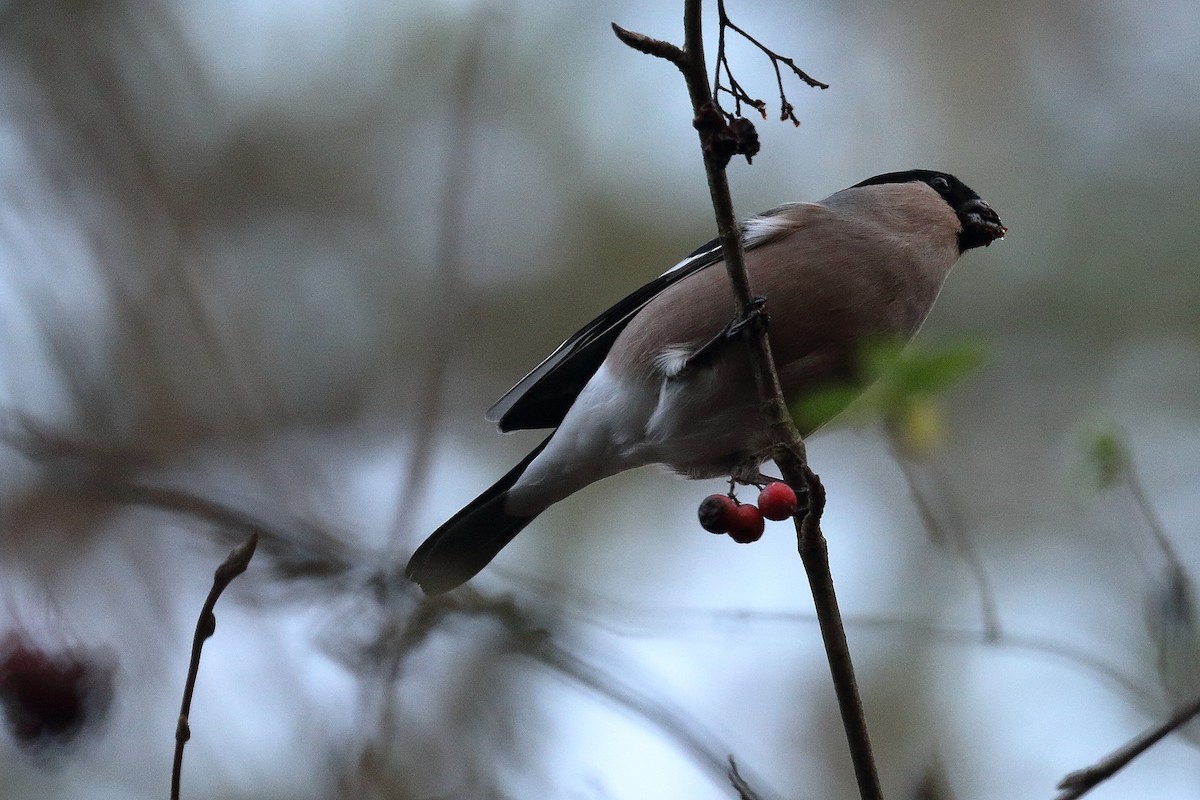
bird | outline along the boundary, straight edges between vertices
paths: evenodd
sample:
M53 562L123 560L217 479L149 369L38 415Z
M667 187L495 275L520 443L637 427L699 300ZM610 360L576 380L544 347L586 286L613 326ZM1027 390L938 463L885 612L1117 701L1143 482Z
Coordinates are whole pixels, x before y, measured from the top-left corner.
M693 479L756 474L772 447L745 347L734 342L749 320L737 318L719 239L714 239L595 318L562 344L493 405L485 416L501 430L554 429L537 447L495 483L429 535L410 558L404 574L428 595L441 595L469 581L545 509L593 483L623 471L655 463ZM907 343L924 323L952 267L963 253L1002 238L1007 230L992 207L950 173L918 169L879 174L816 202L789 203L745 220L741 225L746 267L758 308L751 314L765 321L781 386L790 406L826 386L853 379L859 371L863 344L885 340Z

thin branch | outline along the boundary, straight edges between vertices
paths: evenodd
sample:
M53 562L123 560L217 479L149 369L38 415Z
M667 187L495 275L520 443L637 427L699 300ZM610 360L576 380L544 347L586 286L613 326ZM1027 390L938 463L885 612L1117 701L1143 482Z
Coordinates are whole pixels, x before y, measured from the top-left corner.
M754 37L731 21L726 12L724 0L718 0L718 9L720 24L735 31L770 58L775 65L778 73L778 63L786 64L797 77L810 87L824 90L829 88L829 84L816 80L794 63L794 59L783 56L767 47Z
M235 548L215 571L213 583L198 618L193 640L189 665L175 736L175 747L171 781L170 800L179 800L182 763L184 747L191 735L189 717L193 694L197 677L203 644L216 630L216 620L214 610L217 600L232 581L246 570L257 546L258 535L253 532L246 541Z
M738 794L739 800L760 800L759 796L754 792L752 788L739 772L736 761L733 756L729 756L728 761L729 766L728 775L731 785Z
M654 726L669 738L717 783L730 779L735 775L742 785L749 786L743 778L726 765L732 759L720 755L725 749L682 709L673 708L668 704L649 695L634 681L624 680L563 648L545 636L526 636L524 642L518 645L519 651L531 657L579 685L591 690L635 714ZM750 797L759 798L767 795L741 794L743 798Z
M1101 430L1090 439L1088 458L1096 472L1099 488L1110 489L1118 485L1124 486L1137 513L1141 515L1152 537L1168 563L1169 570L1178 574L1185 574L1186 570L1158 514L1149 500L1129 446L1126 435L1117 428Z
M612 22L612 29L621 42L634 49L645 54L664 59L682 68L685 58L684 52L679 48L671 43L628 30Z
M248 531L257 539L262 538L265 552L271 559L274 571L282 578L308 578L331 579L346 575L354 568L355 561L345 544L320 528L303 520L296 520L294 526L286 529L274 525L247 512L183 489L128 482L111 481L97 483L87 487L111 502L155 509L187 515L232 531Z
M807 513L797 520L797 545L808 579L858 786L861 800L882 800L882 792L860 695L834 585L828 553L828 546L819 524L825 502L825 489L806 463L801 463L804 484L808 486L809 506ZM795 464L784 464L777 455L776 462L787 481ZM786 456L794 457L790 452L783 451Z
M1057 786L1061 791L1054 800L1074 800L1081 797L1112 776L1165 737L1187 724L1200 714L1200 697L1180 708L1165 722L1135 737L1091 766L1071 773L1064 777Z
M788 101L783 83L781 64L785 65L805 84L813 88L828 89L829 85L815 79L797 66L792 58L786 57L772 50L732 21L726 12L724 0L717 0L719 21L718 52L713 81L713 94L718 97L723 90L735 99L735 113L740 115L741 104L745 103L753 107L766 118L766 104L763 100L750 96L733 75L725 50L725 29L733 30L769 58L775 73L780 99L780 119L798 126L800 122L796 116L794 106ZM722 84L720 78L722 70L729 82L728 88Z
M825 492L816 474L808 467L804 442L794 424L784 398L771 351L766 325L746 326L752 335L743 336L761 404L763 418L775 444L771 453L785 481L794 488L808 488L808 511L796 519L797 547L809 581L859 789L862 800L881 800L882 793L828 560L828 548L820 528ZM760 305L752 293L742 245L741 229L735 216L725 166L729 156L718 152L713 140L729 133L711 120L724 121L708 85L703 43L701 0L684 0L684 45L683 49L614 27L620 39L638 51L666 59L677 66L683 75L693 107L723 254L739 320L749 320Z
M766 104L763 100L750 96L733 75L726 52L726 25L720 25L718 32L718 49L712 83L712 91L715 97L719 97L722 90L734 97L735 107L733 115L725 115L730 118L741 115L741 107L743 103L747 104L755 108L762 116L765 121L767 117ZM723 70L729 82L728 88L721 83L721 74Z

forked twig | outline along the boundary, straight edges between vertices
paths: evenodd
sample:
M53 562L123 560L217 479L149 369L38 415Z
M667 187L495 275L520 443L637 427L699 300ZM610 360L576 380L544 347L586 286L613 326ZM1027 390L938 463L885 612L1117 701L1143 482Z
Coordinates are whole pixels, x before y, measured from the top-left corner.
M794 107L787 98L780 64L786 65L796 77L812 88L828 89L829 85L813 78L806 72L797 66L792 58L783 56L769 48L730 19L726 11L724 0L717 0L719 22L718 51L712 86L713 95L718 99L722 91L731 95L735 102L735 113L730 118L741 115L741 107L743 103L755 108L765 120L767 116L767 105L764 100L750 96L733 75L726 53L726 29L731 30L738 34L768 57L774 70L780 97L780 121L790 120L796 127L801 123L796 116ZM729 83L728 87L721 83L722 71Z
M215 571L212 585L198 618L193 640L189 665L175 736L175 746L170 795L171 800L179 800L182 763L184 747L191 735L189 721L190 709L199 667L201 652L204 642L215 633L216 621L214 613L215 604L223 592L234 579L246 570L258 544L258 533L251 533L248 539L234 549Z

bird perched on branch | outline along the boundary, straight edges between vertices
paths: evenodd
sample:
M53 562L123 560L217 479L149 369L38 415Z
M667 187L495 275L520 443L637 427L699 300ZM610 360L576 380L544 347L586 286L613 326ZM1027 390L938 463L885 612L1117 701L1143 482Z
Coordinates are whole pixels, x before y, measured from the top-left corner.
M412 556L405 573L428 594L443 594L470 579L542 511L595 481L646 464L662 464L691 479L755 474L772 447L745 349L736 339L746 320L729 321L733 305L719 241L712 241L599 316L566 341L497 402L486 415L504 431L554 428L550 436L496 483L431 534ZM855 378L862 344L875 340L908 341L926 319L948 273L962 253L1001 238L1006 230L995 211L962 181L947 173L916 170L878 175L817 202L788 204L744 221L743 239L751 287L763 299L774 361L789 405L832 382Z

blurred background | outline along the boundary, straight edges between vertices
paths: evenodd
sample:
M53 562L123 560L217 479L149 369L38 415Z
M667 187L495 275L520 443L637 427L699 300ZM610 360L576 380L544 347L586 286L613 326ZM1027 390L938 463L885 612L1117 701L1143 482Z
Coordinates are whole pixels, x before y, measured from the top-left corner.
M254 529L260 552L217 605L218 631L204 651L183 772L184 796L223 798L731 798L727 757L762 798L854 798L853 779L793 533L777 524L753 547L700 531L694 509L723 482L689 483L650 468L610 479L551 509L452 603L426 604L398 574L420 540L540 441L536 433L498 436L482 411L578 326L715 234L684 86L672 68L619 45L609 23L677 41L680 2L439 2L215 0L11 0L0 5L0 491L0 798L164 798L193 626L217 563ZM1200 194L1200 15L1184 0L982 4L729 1L734 21L832 87L821 92L784 80L802 126L779 122L774 71L760 52L730 41L737 79L771 106L757 159L730 167L739 214L823 196L880 172L920 167L953 171L993 205L1011 229L1006 240L962 259L919 339L926 348L974 342L986 355L970 377L921 406L925 444L918 453L861 416L812 438L809 453L830 494L824 525L887 796L894 798L1050 798L1060 777L1099 758L1200 692L1190 575L1200 562ZM1096 790L1094 798L1194 798L1200 788L1200 742L1177 734Z

